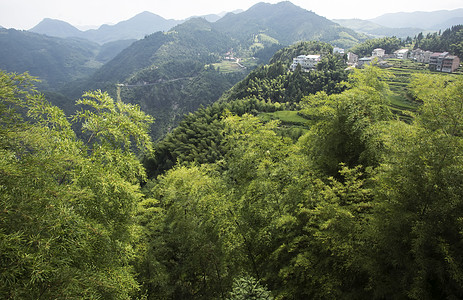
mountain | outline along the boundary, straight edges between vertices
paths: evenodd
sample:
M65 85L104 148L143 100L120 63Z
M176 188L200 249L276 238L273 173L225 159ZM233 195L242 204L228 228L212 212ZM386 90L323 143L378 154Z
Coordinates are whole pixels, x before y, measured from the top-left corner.
M70 24L66 22L48 18L44 18L41 22L28 31L32 32L51 36L64 38L69 37L76 37L80 36L84 33L78 29Z
M166 32L155 32L136 42L121 52L113 59L104 65L88 79L69 86L64 92L70 99L75 99L85 91L91 89L100 89L109 91L112 96L131 103L139 104L144 111L154 116L157 122L152 131L155 139L162 137L178 124L184 114L194 111L201 105L208 105L218 100L222 94L240 80L254 67L262 63L267 63L269 58L285 44L289 45L301 40L317 40L328 41L338 46L349 47L368 37L353 31L288 2L283 2L275 5L260 3L243 12L229 13L217 21L212 23L207 21L204 17L190 19ZM240 59L240 64L223 58L232 56ZM243 69L243 64L249 67Z
M222 16L217 14L210 14L206 15L200 16L201 17L208 21L209 22L213 23L222 18Z
M20 31L13 29L0 29L0 68L7 71L20 73L28 71L31 75L39 77L43 82L38 86L43 89L55 89L70 81L87 76L94 72L102 63L95 60L95 56L99 48L97 44L86 40L76 39L65 39L43 35L25 31Z
M463 17L463 8L459 9L451 10L444 10L429 12L424 12L420 11L407 13L408 12L393 13L385 14L373 19L368 20L370 21L383 26L394 28L398 28L415 27L432 30L438 30L448 28L454 25L461 24ZM448 21L450 20L454 20L450 23ZM444 25L444 27L440 26Z
M75 99L81 96L84 91L91 89L100 89L109 91L113 97L120 97L123 101L140 105L144 111L155 117L156 123L152 130L154 138L158 138L164 135L172 128L176 126L183 115L196 110L202 105L207 105L219 99L222 94L246 75L241 71L228 73L219 71L211 65L220 60L226 52L238 45L231 37L213 28L213 24L208 22L203 18L195 18L178 25L168 32L157 32L135 42L121 52L113 59L104 65L87 80L78 82L63 91L70 99Z
M113 58L125 48L135 41L133 40L123 40L102 45L80 38L61 38L35 33L28 31L21 31L13 29L0 29L0 69L11 72L22 73L28 71L31 75L36 76L42 81L38 86L42 90L57 90L61 88L66 84L75 80L86 78L92 74L104 64Z
M375 37L380 37L395 36L401 38L405 38L409 36L414 36L425 30L417 28L391 28L383 26L367 20L355 19L335 19L331 21L333 21L344 27L349 28L358 32L374 36Z
M155 30L155 26L166 24L163 18L147 12L138 15L131 19L112 26L103 26L96 30L84 31L86 37L99 42L133 36L134 30L156 31L134 42L98 69L92 69L87 78L80 76L68 76L76 81L66 81L61 91L71 104L86 91L97 89L106 90L114 97L130 103L139 104L142 109L156 118L156 125L153 129L153 137L158 138L177 125L183 115L214 102L258 64L267 63L269 58L284 45L289 45L301 40L318 40L330 42L338 46L349 47L368 37L353 31L288 2L283 2L275 5L260 3L243 12L229 13L214 23L209 22L204 18L192 18L166 31ZM103 51L104 46L93 43L94 49L85 56L88 61L81 61L80 65L96 64L112 55L111 48ZM108 47L125 47L130 41L126 43L116 42L106 43ZM66 102L65 98L56 97L61 104ZM225 56L239 58L238 62L234 59L225 59Z
M149 34L159 31L166 31L184 21L171 20L167 20L155 14L145 11L127 20L118 23L114 25L102 25L97 29L93 29L82 31L63 21L50 19L45 19L43 20L29 31L46 35L65 38L70 37L79 37L101 44L121 40L129 40L140 39Z
M257 34L262 33L277 40L282 44L289 45L297 41L308 40L318 40L332 43L337 46L348 48L359 42L366 39L365 35L359 34L352 30L341 26L331 21L312 12L301 8L287 1L276 4L259 3L244 12L236 14L229 13L215 23L215 27L221 30L241 39L249 39Z
M443 30L447 28L451 28L452 26L461 25L463 24L463 15L462 17L458 17L452 18L442 23L435 25L435 28L438 28Z
M103 25L99 28L95 30L86 30L81 37L83 37L95 42L102 44L113 41L128 39L140 39L149 34L159 31L166 31L183 21L171 20L167 20L158 15L145 11L128 20L120 22L114 25Z

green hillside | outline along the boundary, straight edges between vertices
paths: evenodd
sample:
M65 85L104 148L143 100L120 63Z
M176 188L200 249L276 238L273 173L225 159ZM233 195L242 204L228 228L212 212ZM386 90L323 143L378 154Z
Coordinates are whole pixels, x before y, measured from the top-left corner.
M263 33L275 39L280 43L284 45L289 45L295 42L300 41L314 40L327 42L340 47L348 48L366 39L365 35L359 34L352 30L341 26L323 17L319 16L312 12L301 8L295 5L287 1L276 4L258 3L245 12L238 14L229 14L214 23L215 27L236 37L242 40L251 40L254 35Z
M44 91L49 90L57 91L73 81L86 79L125 48L129 46L133 41L127 40L101 45L79 38L63 38L53 37L36 33L11 29L0 29L0 68L7 71L21 73L26 71L42 80L37 86Z
M26 71L42 80L40 87L44 89L56 89L73 80L86 77L98 69L103 64L95 59L100 47L96 44L85 40L77 39L63 39L22 31L11 29L0 29L0 68L7 71L21 73Z

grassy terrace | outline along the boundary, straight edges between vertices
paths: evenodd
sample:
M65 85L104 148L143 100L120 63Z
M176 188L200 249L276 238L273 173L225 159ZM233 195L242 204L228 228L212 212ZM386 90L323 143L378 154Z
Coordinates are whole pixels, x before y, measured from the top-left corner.
M390 59L387 62L389 66L387 70L394 74L394 78L391 78L388 83L393 93L390 98L391 103L391 107L394 113L398 114L403 120L410 121L411 117L407 115L407 111L415 111L418 105L410 96L408 92L408 85L412 79L413 75L421 73L428 74L438 74L444 76L448 76L447 73L429 71L427 64L419 63L408 60ZM463 73L460 68L454 75L463 75Z
M258 116L262 121L267 122L273 120L280 120L281 124L278 129L279 134L292 138L295 141L301 136L308 131L311 121L299 115L297 111L290 111L286 110L284 111L279 111L268 113L260 113Z
M448 76L448 73L436 72L431 72L426 64L418 63L408 60L389 59L388 62L389 67L385 68L395 76L388 81L392 93L389 98L391 109L401 119L407 122L413 120L409 113L410 112L415 112L419 104L410 97L408 90L408 86L413 77L414 74L424 73L427 74L436 74L444 76ZM265 122L272 120L277 120L281 121L282 128L289 128L289 127L303 131L306 131L310 126L311 121L299 115L297 111L278 111L270 113L263 113L259 114L259 118ZM463 75L463 71L459 70L453 75Z

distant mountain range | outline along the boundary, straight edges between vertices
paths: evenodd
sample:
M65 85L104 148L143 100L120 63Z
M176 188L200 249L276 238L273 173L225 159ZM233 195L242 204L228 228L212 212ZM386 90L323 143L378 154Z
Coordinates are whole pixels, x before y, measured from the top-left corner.
M77 79L86 77L92 74L105 63L112 59L121 51L136 40L123 40L100 45L85 39L77 38L61 38L44 35L31 32L0 28L0 68L9 72L15 72L20 73L28 71L31 75L39 77L42 81L38 86L42 89L50 89L55 90L60 88L65 84Z
M114 25L109 25L105 24L96 29L91 29L83 31L64 21L47 18L28 31L51 36L64 38L75 37L83 38L101 44L120 40L135 39L141 39L150 34L159 31L167 31L175 26L195 17L192 17L185 20L180 20L166 19L153 13L145 11L127 20L118 23ZM206 19L209 22L215 22L228 13L225 12L220 14L211 14L199 17ZM232 13L239 13L243 10L237 10Z
M429 12L424 12L420 11L414 12L410 12L388 13L368 21L370 21L383 26L394 28L408 28L406 27L421 28L427 30L442 30L455 25L463 24L463 8L459 9L451 10L444 10Z
M349 28L358 32L361 33L367 34L371 36L376 37L395 36L401 38L412 37L418 34L418 33L426 31L426 30L418 28L393 28L385 26L380 25L371 21L358 19L335 19L333 21L344 27Z
M166 31L183 22L184 21L168 20L149 12L143 12L128 20L120 22L114 25L102 25L97 29L93 29L82 31L78 29L70 24L63 21L51 19L44 19L37 25L28 31L47 35L64 38L71 37L76 37L83 38L101 44L119 40L136 39L140 39L149 34L159 31Z
M426 32L444 30L453 26L463 24L463 7L462 9L450 10L445 10L430 12L412 12L408 13L402 12L385 14L376 18L368 20L354 19L337 19L333 21L345 27L352 29L356 31L374 36L394 36L402 38L412 37L421 32Z

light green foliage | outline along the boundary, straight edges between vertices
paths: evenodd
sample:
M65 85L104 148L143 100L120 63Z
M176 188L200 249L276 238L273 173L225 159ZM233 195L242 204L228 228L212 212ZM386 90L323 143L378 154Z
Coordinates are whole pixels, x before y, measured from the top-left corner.
M344 183L331 178L328 184L313 178L308 186L305 182L301 201L294 213L289 212L285 217L280 218L277 228L285 233L280 237L284 240L272 254L271 260L279 265L280 286L276 289L283 299L301 299L305 298L316 299L353 299L366 298L369 293L364 290L366 273L363 267L362 247L364 242L363 227L368 219L371 205L371 191L364 187L365 183L361 178L360 166L354 169L343 167L340 175ZM301 185L305 181L299 180L292 185Z
M422 75L416 75L411 85L414 96L423 101L423 105L417 118L418 124L423 127L432 131L440 131L445 135L463 137L463 104L462 100L463 90L463 80L459 77L450 76L444 77L437 75Z
M304 98L302 114L318 121L311 129L302 142L309 156L313 157L314 161L318 168L329 175L334 176L338 175L338 167L340 163L346 163L349 168L361 164L366 167L377 165L377 152L370 140L375 136L375 124L382 121L390 120L392 116L387 105L389 90L384 80L389 74L372 65L361 71L357 71L349 76L349 84L351 88L340 94L328 95L322 92Z
M403 295L413 299L459 298L463 297L462 250L462 229L461 216L463 207L462 188L463 172L461 128L463 124L461 118L463 81L459 78L431 76L418 76L413 83L413 90L418 99L424 102L418 113L414 125L388 126L388 141L385 145L388 153L378 175L376 192L378 205L376 224L378 247L377 268L374 273L375 289L380 296Z
M95 135L87 144L77 138L68 120L61 110L51 105L29 86L29 76L0 73L1 86L0 90L1 100L0 161L0 248L0 293L7 298L22 299L55 298L85 298L126 299L139 288L129 264L132 257L131 243L134 237L132 231L132 217L136 204L141 198L137 178L144 178L144 173L141 164L130 149L129 136L135 134L140 146L146 150L151 148L146 129L151 120L135 107L113 102L107 95L98 92L90 94L95 99L82 101L94 108L91 112L83 111L79 113L79 118L84 121L84 127Z
M251 276L244 276L246 277L241 277L235 280L233 286L232 292L228 298L230 300L273 300L274 298L272 297L270 292Z
M139 267L142 275L148 277L143 279L145 288L149 299L163 299L172 297L178 299L194 298L209 299L223 295L229 289L230 276L234 275L233 263L227 257L241 242L234 232L234 224L230 218L230 203L226 201L227 192L221 180L208 175L205 169L180 167L173 169L158 179L158 183L153 188L153 195L158 201L145 204L140 213L143 218L142 225L148 226L145 231L146 251Z

